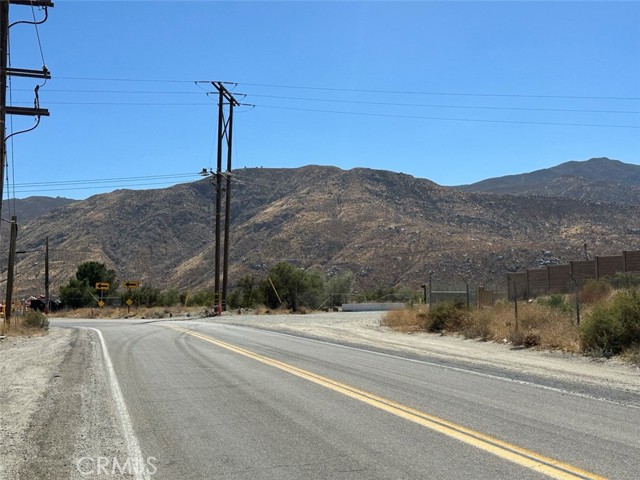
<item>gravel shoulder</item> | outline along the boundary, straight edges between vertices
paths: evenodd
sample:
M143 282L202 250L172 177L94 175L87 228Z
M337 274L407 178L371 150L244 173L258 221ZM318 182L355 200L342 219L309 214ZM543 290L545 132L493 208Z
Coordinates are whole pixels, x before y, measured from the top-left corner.
M347 313L332 313L297 315L230 315L217 318L213 322L248 326L332 341L435 360L450 361L471 367L483 367L487 369L512 372L522 379L533 376L550 380L616 390L634 395L640 395L640 368L614 359L599 359L561 352L514 348L508 344L470 340L455 336L445 336L420 332L409 334L396 332L380 324L384 312L359 312Z
M0 479L85 478L77 468L77 463L80 458L125 457L127 451L120 430L119 420L115 411L100 348L91 332L85 330L53 328L43 337L17 338L10 337L0 341L0 445ZM108 478L127 478L122 475L109 475ZM90 478L99 478L103 475L94 475Z

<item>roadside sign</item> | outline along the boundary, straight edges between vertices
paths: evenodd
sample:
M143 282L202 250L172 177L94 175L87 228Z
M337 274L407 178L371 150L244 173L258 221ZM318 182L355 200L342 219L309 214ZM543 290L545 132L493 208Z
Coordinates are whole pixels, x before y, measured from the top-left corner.
M110 286L110 283L108 282L97 282L95 286L96 290L109 290Z
M133 304L133 300L129 298L130 299L127 299L125 303L129 306L131 306Z
M124 286L129 289L135 289L139 287L139 281L133 281L129 280L124 282Z
M102 308L105 306L105 302L102 300L101 299L98 303L98 305L101 309Z

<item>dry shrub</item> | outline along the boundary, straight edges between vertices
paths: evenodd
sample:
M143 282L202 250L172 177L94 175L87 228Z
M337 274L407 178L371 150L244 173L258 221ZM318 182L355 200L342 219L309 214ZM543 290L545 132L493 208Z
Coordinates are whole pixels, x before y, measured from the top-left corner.
M519 317L518 322L519 330L523 335L522 344L526 346L538 346L543 348L560 349L566 351L575 352L579 351L579 331L574 322L573 313L564 311L558 308L546 306L534 303L523 303L519 308Z
M463 303L458 303L444 302L436 305L427 312L424 328L430 332L440 332L442 331L457 332L461 331L464 325L468 323L469 311Z
M468 338L477 338L484 340L502 341L509 338L509 335L513 328L514 312L513 305L507 302L499 302L490 308L483 308L472 312L464 326L464 329L460 332Z
M0 335L9 336L38 336L45 335L48 329L49 321L41 312L37 312L45 318L30 316L25 323L24 318L17 316L12 319L10 323L4 322L0 323Z
M628 349L635 350L640 344L640 290L620 290L615 293L608 302L603 302L593 307L592 311L587 315L580 327L582 350L592 355L610 356L619 354Z
M580 301L585 304L594 304L603 301L610 296L612 290L609 282L605 280L595 280L588 280L582 288L580 294Z
M388 312L383 315L381 322L382 325L387 326L397 331L404 332L412 332L420 330L423 327L426 315L426 310L401 309L403 310L393 310Z
M640 366L640 345L636 345L636 346L628 348L624 351L621 357L622 360L631 363L635 365Z

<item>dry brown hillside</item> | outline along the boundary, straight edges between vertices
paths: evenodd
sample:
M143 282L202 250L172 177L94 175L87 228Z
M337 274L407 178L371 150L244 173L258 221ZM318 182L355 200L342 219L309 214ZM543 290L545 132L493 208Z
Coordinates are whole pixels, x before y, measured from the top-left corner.
M365 169L344 171L334 167L311 166L295 169L246 169L234 171L232 197L231 285L242 274L252 273L260 277L273 263L284 261L325 272L354 271L361 289L406 284L418 288L432 269L440 278L464 276L481 283L502 285L506 272L537 265L549 260L564 261L584 258L583 243L587 243L590 254L611 254L626 249L637 249L640 243L640 207L609 205L570 199L467 193L403 174ZM121 190L76 202L20 226L18 249L36 249L50 238L52 293L73 274L80 261L98 260L115 269L120 280L137 280L160 288L199 289L213 285L214 187L208 179L165 189L141 191ZM19 257L17 287L20 292L42 291L43 255L37 251Z

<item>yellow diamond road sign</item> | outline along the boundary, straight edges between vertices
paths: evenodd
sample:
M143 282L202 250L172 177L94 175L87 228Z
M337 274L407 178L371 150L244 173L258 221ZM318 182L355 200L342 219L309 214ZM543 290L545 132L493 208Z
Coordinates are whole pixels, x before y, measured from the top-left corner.
M98 306L101 308L103 308L105 306L105 302L101 300L98 302Z
M125 303L129 306L131 306L134 302L133 303L132 299L128 298L130 299L127 299Z

